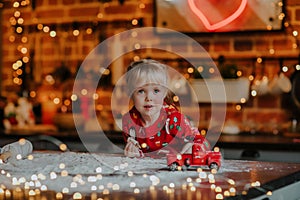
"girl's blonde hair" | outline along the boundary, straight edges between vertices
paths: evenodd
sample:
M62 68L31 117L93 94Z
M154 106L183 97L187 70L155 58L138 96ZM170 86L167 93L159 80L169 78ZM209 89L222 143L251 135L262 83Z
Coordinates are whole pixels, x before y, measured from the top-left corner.
M165 87L166 88L168 88L168 80L169 82L168 71L167 66L157 61L150 59L143 59L138 61L137 61L130 64L127 71L126 76L126 80L128 92L128 93L130 97L136 88L137 84L138 83L142 83L142 85L147 84L158 84Z

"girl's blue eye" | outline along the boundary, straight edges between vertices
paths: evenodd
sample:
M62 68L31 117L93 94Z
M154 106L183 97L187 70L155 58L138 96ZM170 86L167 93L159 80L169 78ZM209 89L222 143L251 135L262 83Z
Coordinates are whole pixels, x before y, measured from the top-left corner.
M159 93L160 90L158 89L154 89L154 93Z
M144 93L144 90L141 89L141 90L136 91L140 94Z

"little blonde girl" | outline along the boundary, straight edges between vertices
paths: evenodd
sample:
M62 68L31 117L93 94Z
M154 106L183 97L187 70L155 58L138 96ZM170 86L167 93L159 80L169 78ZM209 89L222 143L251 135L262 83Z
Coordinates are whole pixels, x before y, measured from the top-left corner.
M191 126L189 120L172 104L166 102L169 93L168 86L168 71L167 66L157 61L150 59L144 59L133 63L128 68L126 75L126 80L128 93L133 103L133 106L128 113L125 114L122 119L122 126L123 136L126 143L124 151L125 155L129 157L145 157L143 156L160 157L171 152L183 152L192 143L196 135L200 136L197 128ZM208 142L203 138L208 148L209 148Z

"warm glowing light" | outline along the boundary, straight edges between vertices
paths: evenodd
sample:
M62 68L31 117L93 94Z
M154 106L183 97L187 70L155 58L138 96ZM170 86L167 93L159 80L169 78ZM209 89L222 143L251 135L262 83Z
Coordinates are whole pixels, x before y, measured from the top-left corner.
M215 71L215 69L211 67L210 69L209 67L209 73L213 74Z
M141 146L142 148L146 148L147 146L147 144L146 143L142 143Z
M13 79L13 82L18 85L21 85L23 81L21 80L23 79L20 79L16 77L16 78Z
M215 192L218 193L222 192L222 188L219 186L218 186L215 188Z
M173 98L174 103L175 102L179 102L179 97L175 95Z
M17 69L16 74L20 76L21 75L23 74L23 70L21 69Z
M294 49L297 49L298 47L297 43L293 43L292 46Z
M265 194L268 196L272 196L272 191L269 191Z
M238 9L232 14L228 17L221 21L217 23L213 24L210 23L207 18L197 7L194 0L188 0L188 4L193 13L201 20L203 24L206 28L207 29L211 31L218 29L225 26L233 21L241 15L241 14L244 10L247 4L247 0L242 0L240 5Z
M283 14L282 12L278 17L279 20L283 20L285 16L284 12Z
M222 194L217 194L216 197L217 200L221 200L224 199L224 198Z
M28 37L24 36L21 38L22 43L27 43L28 41Z
M293 32L293 36L296 37L298 36L298 31L294 30Z
M89 176L87 179L88 182L96 182L97 181L97 177L95 176Z
M236 189L233 187L232 186L229 190L229 192L233 194L236 193Z
M21 48L21 53L26 54L28 51L26 47L22 47L24 48Z
M59 192L59 193L56 194L56 199L60 199L58 200L63 199L63 194Z
M287 22L284 22L284 27L289 27L291 25Z
M9 36L9 40L10 42L14 42L15 41L15 37L16 36L13 35Z
M79 36L80 32L79 30L73 30L73 35L75 36Z
M238 77L241 77L242 75L242 71L238 70L236 73Z
M144 3L140 3L139 6L140 9L144 9L146 7Z
M231 185L235 185L235 181L233 179L229 179L227 182Z
M249 81L253 81L254 80L254 76L252 75L251 75L248 77Z
M191 74L192 73L194 72L194 68L193 67L189 67L187 70L187 72Z
M24 23L24 19L23 18L19 18L17 21L18 24L23 24Z
M18 2L14 2L13 5L14 8L18 8L20 5L20 3Z
M22 58L22 60L24 63L28 63L29 61L29 57L25 56Z
M44 26L42 25L44 24L38 24L37 27L38 30L42 30Z
M95 171L97 172L95 173L102 173L102 168L101 167L97 167Z
M268 30L272 30L273 29L272 25L267 25L266 28Z
M10 24L13 26L14 26L18 23L17 22L15 17L11 17L9 20Z
M76 101L78 98L76 94L72 94L71 96L71 100L74 101Z
M252 90L251 92L251 96L253 96L253 97L257 96L257 91L256 90Z
M134 46L135 49L140 49L141 47L142 46L138 43L137 42Z
M136 183L134 182L130 182L130 186L131 188L136 187Z
M52 75L46 75L45 79L46 81L47 82L52 85L53 84L55 83L55 80Z
M28 192L29 196L35 196L36 194L37 193L33 190L31 190Z
M41 188L41 191L47 191L48 189L46 185L43 185L39 188Z
M246 103L246 99L245 98L241 98L240 101L242 103Z
M55 172L51 172L50 175L50 179L56 179L57 178L57 174Z
M112 187L112 190L120 190L120 186L118 184L114 184Z
M93 33L93 29L91 28L87 28L86 31L87 34L92 34Z
M110 193L108 189L104 189L103 192L104 195L108 195Z
M64 105L69 106L71 103L72 102L68 99L67 99L65 100L64 101Z
M66 194L69 193L69 188L66 187L62 189L62 193ZM74 196L73 197L75 200ZM80 197L80 199L81 199L81 198Z
M257 58L257 63L262 63L262 58L260 57Z
M28 155L27 158L29 160L33 160L34 159L33 155Z
M97 18L101 19L102 17L103 19L103 14L102 13L98 13L97 16Z
M99 99L99 95L96 93L93 94L93 99L95 100Z
M283 72L287 72L288 71L288 67L287 66L283 66L282 69Z
M87 89L82 89L81 92L82 95L87 95L88 93Z
M20 11L15 11L14 13L14 17L18 18L18 16L19 18L21 14Z
M77 188L78 184L75 182L71 182L70 187L73 188Z
M204 136L205 134L206 136L206 130L204 129L203 128L200 132L200 134Z
M50 35L49 33L50 37L56 37L57 33L56 35L56 31L55 32L54 30L50 31Z
M132 31L131 33L131 37L137 37L138 33L136 31Z
M67 106L63 105L64 106L60 106L62 107L60 108L62 113L66 113L68 110Z
M16 30L17 33L22 33L23 32L23 28L21 27L17 27Z
M53 103L55 104L59 104L60 103L60 99L57 97L53 99Z
M64 163L60 163L59 166L60 169L64 169L65 168L65 164Z
M204 67L202 66L198 66L197 69L198 72L200 73L204 71Z
M133 172L132 171L128 171L127 174L129 177L133 176Z
M141 59L140 56L137 55L133 57L133 61L135 61L135 62L140 60Z
M47 33L51 30L50 29L49 26L44 26L43 29L44 32Z
M240 111L242 107L240 106L242 105L236 105L235 107L237 111Z
M134 26L138 24L138 20L137 19L133 19L131 23L133 24L131 25L135 25Z
M214 152L220 152L220 151L219 147L214 147Z
M13 69L16 70L20 67L16 64L18 63L14 63L12 66Z

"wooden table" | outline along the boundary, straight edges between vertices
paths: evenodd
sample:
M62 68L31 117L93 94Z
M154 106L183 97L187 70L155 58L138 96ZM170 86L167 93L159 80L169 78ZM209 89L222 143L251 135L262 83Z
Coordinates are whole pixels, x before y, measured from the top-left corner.
M194 199L201 200L224 199L247 199L259 197L260 200L266 194L270 199L279 197L277 195L286 195L281 199L293 199L300 198L300 191L298 190L300 183L300 164L292 163L259 162L255 161L229 160L224 160L220 169L217 173L212 173L207 168L172 172L166 167L164 159L131 159L118 154L114 155L96 154L69 152L62 153L60 152L40 151L33 153L33 157L41 164L33 164L29 159L21 160L11 164L0 164L0 183L5 184L0 187L0 199L58 199L144 199ZM56 185L53 190L49 185L47 192L38 189L40 186L25 188L23 184L12 184L13 177L27 177L32 179L32 170L37 175L40 169L49 180L49 173L56 170L57 178L47 181L52 181L52 185ZM71 171L77 166L87 170L80 175L86 183L85 189L77 187L68 193L62 193L62 187L70 187L63 181L72 179L78 175ZM104 162L107 159L114 164L119 163L127 163L128 167L124 170L109 171L110 168L98 162L92 160L90 156L95 156ZM101 165L103 170L99 180L88 183L87 178L98 174L92 170ZM152 177L160 180L155 184L149 184ZM65 176L61 175L59 170L70 170ZM66 166L58 170L58 164L62 161ZM112 184L119 184L119 188L114 190ZM63 160L68 157L73 158L69 160ZM106 167L108 172L104 173ZM91 189L93 185L97 188ZM76 193L77 188L80 193ZM131 186L132 183L138 184Z

